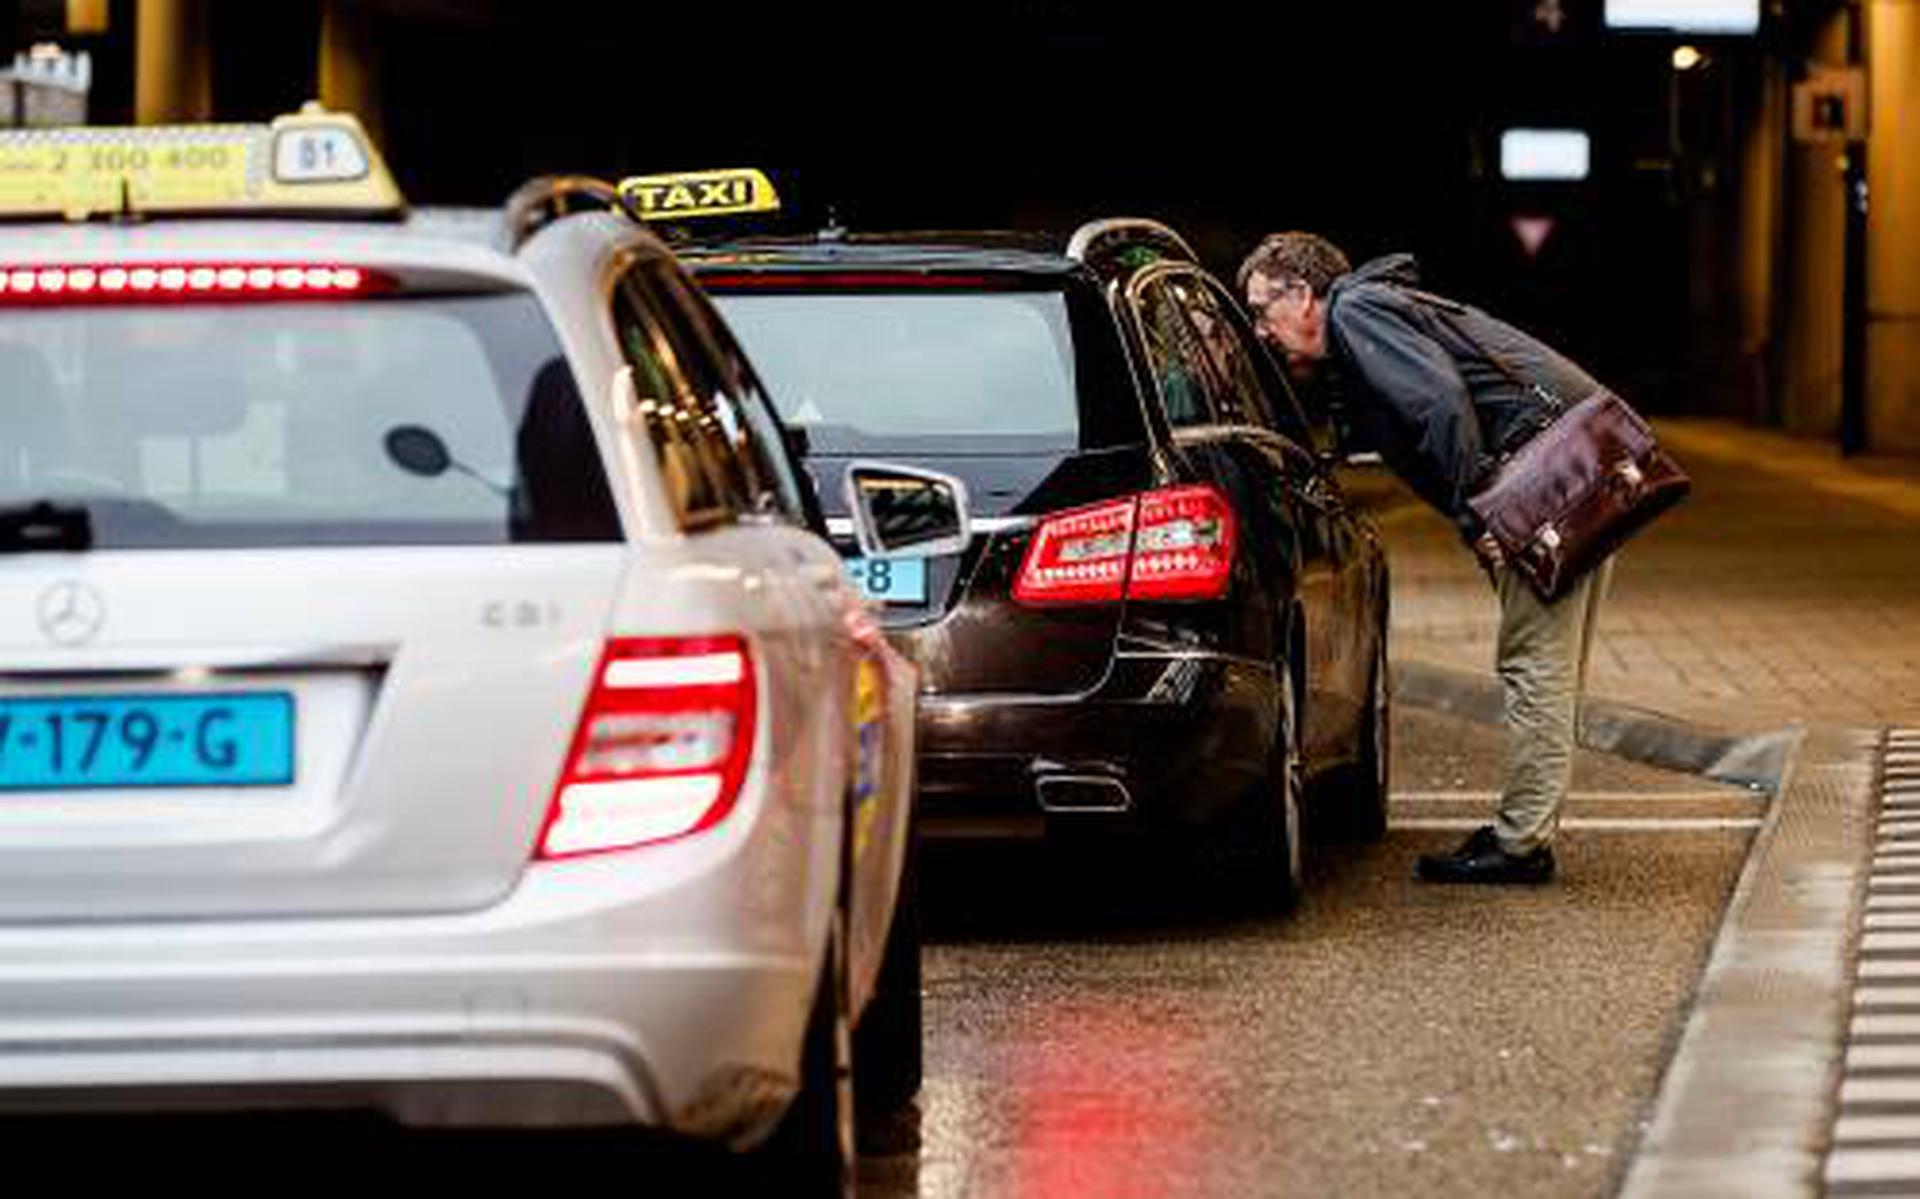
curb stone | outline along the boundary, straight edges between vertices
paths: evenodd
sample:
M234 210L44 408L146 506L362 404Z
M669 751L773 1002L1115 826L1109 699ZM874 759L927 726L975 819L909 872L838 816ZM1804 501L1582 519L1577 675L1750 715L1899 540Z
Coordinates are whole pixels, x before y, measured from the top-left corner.
M1820 1173L1830 1141L1849 1014L1857 936L1872 848L1878 730L1798 727L1746 736L1707 731L1628 705L1590 700L1582 706L1581 744L1654 765L1763 789L1775 797L1745 861L1638 1141L1624 1158L1618 1199L1808 1199L1821 1194ZM1499 685L1491 677L1405 660L1395 664L1396 699L1474 721L1499 722Z
M1583 701L1578 739L1582 746L1657 767L1700 775L1721 782L1780 795L1794 746L1805 732L1797 727L1754 734L1733 734L1699 728L1653 711L1602 699ZM1503 716L1499 682L1490 676L1420 661L1400 660L1393 664L1394 699L1480 723L1499 724Z
M1814 729L1792 756L1785 784L1756 837L1726 912L1671 1061L1664 1073L1649 1123L1619 1193L1621 1199L1807 1199L1821 1193L1819 1175L1830 1137L1852 997L1853 966L1873 840L1875 750L1868 734L1856 730Z

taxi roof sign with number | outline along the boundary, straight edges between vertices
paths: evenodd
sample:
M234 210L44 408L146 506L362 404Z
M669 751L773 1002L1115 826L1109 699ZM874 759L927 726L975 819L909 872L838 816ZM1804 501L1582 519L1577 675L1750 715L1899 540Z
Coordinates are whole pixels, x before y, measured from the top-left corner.
M641 221L668 221L778 211L781 203L768 177L758 169L731 169L629 177L618 185L619 197L628 214Z
M85 220L100 215L231 214L399 216L405 201L359 121L352 116L311 106L270 123L132 127L85 127L0 132L0 217Z

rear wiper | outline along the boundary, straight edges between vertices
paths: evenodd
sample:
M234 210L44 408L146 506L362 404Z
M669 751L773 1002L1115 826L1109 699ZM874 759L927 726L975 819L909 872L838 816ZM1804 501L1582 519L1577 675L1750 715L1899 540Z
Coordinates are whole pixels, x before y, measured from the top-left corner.
M94 540L92 516L89 509L82 505L66 505L43 499L27 504L0 506L0 553L19 553L53 551L83 551L92 547Z

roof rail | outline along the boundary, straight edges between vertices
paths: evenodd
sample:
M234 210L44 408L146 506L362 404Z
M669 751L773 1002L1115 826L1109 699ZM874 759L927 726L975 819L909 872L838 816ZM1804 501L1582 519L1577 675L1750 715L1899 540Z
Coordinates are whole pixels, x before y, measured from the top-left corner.
M1165 224L1146 218L1119 217L1096 220L1083 224L1072 235L1066 251L1068 257L1092 266L1097 266L1129 249L1141 250L1155 257L1197 263L1198 258L1186 241Z
M508 245L515 250L540 229L560 217L580 212L603 211L621 211L616 185L593 176L577 175L550 175L533 178L512 192L503 206Z

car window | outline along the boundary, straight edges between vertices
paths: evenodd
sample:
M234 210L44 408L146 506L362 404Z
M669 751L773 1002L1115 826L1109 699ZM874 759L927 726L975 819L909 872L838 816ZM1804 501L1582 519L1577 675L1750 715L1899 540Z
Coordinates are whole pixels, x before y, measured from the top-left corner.
M738 416L735 447L746 464L755 489L754 506L759 511L777 510L802 523L805 518L800 486L787 448L785 430L758 376L723 320L708 300L679 271L662 264L649 276L671 301L672 311L682 318L686 339L706 347L701 367L691 372L697 379L707 367L714 368L701 385L705 394L714 397L717 414L730 410Z
M1182 282L1177 288L1187 301L1186 309L1220 381L1217 398L1219 416L1223 423L1272 429L1276 427L1266 389L1241 326L1243 322L1234 321L1216 289L1205 280L1191 279Z
M614 540L622 537L599 450L554 331L533 296L514 293L271 304L72 306L13 312L0 330L0 507L47 500L86 507L100 549ZM408 470L390 449L389 434L406 427L426 430L446 448L450 468L428 475Z
M1182 284L1176 277L1161 277L1145 285L1136 301L1140 325L1149 362L1169 424L1176 429L1220 422L1212 365L1199 333L1185 312L1192 285Z
M751 514L792 513L799 507L791 481L774 473L769 460L784 462L784 451L758 446L755 424L769 428L764 412L750 420L737 377L732 377L711 334L699 328L683 294L676 294L671 265L659 260L646 260L629 269L614 292L613 320L622 353L632 372L639 427L652 450L681 527L692 530Z
M1065 294L1059 291L821 289L721 294L718 304L774 387L785 421L808 431L816 452L901 452L966 443L998 449L1074 449L1084 435L1079 361Z
M1221 315L1227 335L1219 343L1234 360L1232 370L1236 377L1246 380L1258 392L1258 410L1266 416L1277 430L1303 447L1310 448L1318 444L1316 432L1307 417L1291 384L1267 348L1255 336L1242 308L1215 280L1207 279L1205 288L1215 310Z

